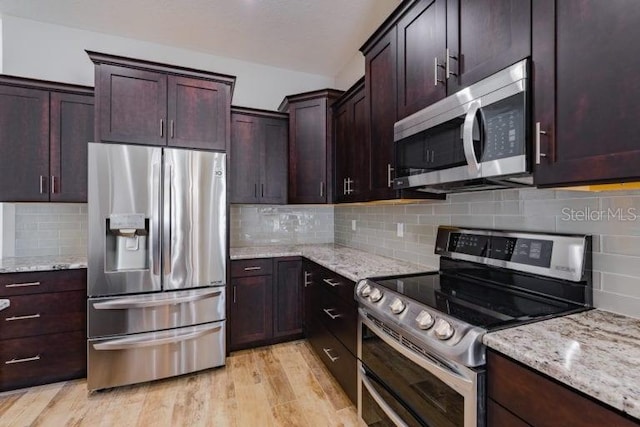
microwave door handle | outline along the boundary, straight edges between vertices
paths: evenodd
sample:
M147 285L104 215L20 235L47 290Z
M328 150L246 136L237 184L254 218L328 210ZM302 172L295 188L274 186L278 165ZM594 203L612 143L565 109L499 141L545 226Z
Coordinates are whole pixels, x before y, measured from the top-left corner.
M473 129L477 113L480 108L480 103L477 101L473 101L470 105L469 109L466 114L463 126L463 149L466 160L471 173L477 176L480 169L480 166L475 154L473 144Z

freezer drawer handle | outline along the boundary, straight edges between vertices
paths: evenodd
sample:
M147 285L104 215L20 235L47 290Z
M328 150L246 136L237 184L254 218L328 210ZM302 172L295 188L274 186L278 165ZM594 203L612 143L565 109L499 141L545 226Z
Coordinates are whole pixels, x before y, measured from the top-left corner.
M6 283L5 288L16 288L20 287L39 286L41 283L38 281L37 282L17 283L7 284Z
M141 301L133 298L127 299L116 300L94 303L93 307L98 310L123 309L145 308L169 305L174 305L182 303L198 301L219 296L223 292L219 290L206 293L194 295L190 295L182 297L147 300Z
M21 363L36 361L40 360L40 355L38 355L36 356L27 358L19 359L15 359L15 358L11 360L5 361L5 364L8 365L14 364Z
M175 343L199 338L210 333L219 331L223 326L217 326L196 332L192 332L174 336L152 340L148 340L144 338L140 339L134 339L128 338L116 340L95 344L93 346L95 350L123 350L156 346Z
M41 317L39 313L37 314L20 316L16 316L5 318L5 321L11 321L24 320L40 318Z

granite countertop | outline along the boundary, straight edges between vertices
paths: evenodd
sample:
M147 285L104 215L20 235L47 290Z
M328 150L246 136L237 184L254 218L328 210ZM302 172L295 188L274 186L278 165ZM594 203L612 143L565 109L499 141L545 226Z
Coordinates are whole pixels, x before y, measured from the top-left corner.
M22 272L45 271L69 269L78 269L87 268L87 260L85 256L71 255L65 256L48 256L26 257L13 257L0 259L0 273L13 273Z
M333 244L317 244L309 245L271 246L230 248L230 260L292 256L302 256L347 278L354 281L369 277L404 274L437 270L437 268L422 267L414 264L368 253L360 250Z
M576 314L486 334L483 339L486 345L528 366L632 416L640 419L640 320L596 309Z

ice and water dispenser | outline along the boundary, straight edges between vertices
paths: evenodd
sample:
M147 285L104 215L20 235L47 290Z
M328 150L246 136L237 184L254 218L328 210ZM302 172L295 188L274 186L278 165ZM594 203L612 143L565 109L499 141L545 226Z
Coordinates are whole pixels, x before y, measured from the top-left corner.
M149 248L149 219L142 214L130 213L132 214L112 214L106 220L106 235L105 239L106 251L106 266L106 271L143 270L149 268L148 262L149 258L148 254Z

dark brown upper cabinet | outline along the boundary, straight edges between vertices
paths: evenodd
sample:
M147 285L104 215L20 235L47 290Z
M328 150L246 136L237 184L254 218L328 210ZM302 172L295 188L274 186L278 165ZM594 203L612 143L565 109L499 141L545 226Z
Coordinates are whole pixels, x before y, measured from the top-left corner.
M534 170L534 182L541 186L570 185L627 181L640 179L640 145L637 138L640 133L640 105L638 98L640 85L636 74L640 67L640 45L632 41L640 39L640 3L632 0L609 2L594 0L535 0L533 4L533 33L532 50L534 85L534 141L539 141L540 152L539 161Z
M332 131L331 106L335 100L341 96L343 92L329 89L286 96L279 108L280 111L289 113L289 168L288 201L292 204L319 203L333 203L333 172Z
M230 132L230 106L235 77L203 71L86 51L95 65L96 94L98 110L95 130L97 140L104 142L156 145L213 150L226 150Z
M335 181L334 198L335 202L360 202L368 200L369 194L369 179L370 163L368 132L368 124L366 111L367 107L365 100L364 78L355 83L333 106L335 160L334 165Z
M87 143L93 140L93 88L6 76L0 76L0 179L0 201L15 202L87 202Z
M230 176L230 203L244 203L287 204L288 157L288 115L283 113L237 107L232 107L231 114Z

